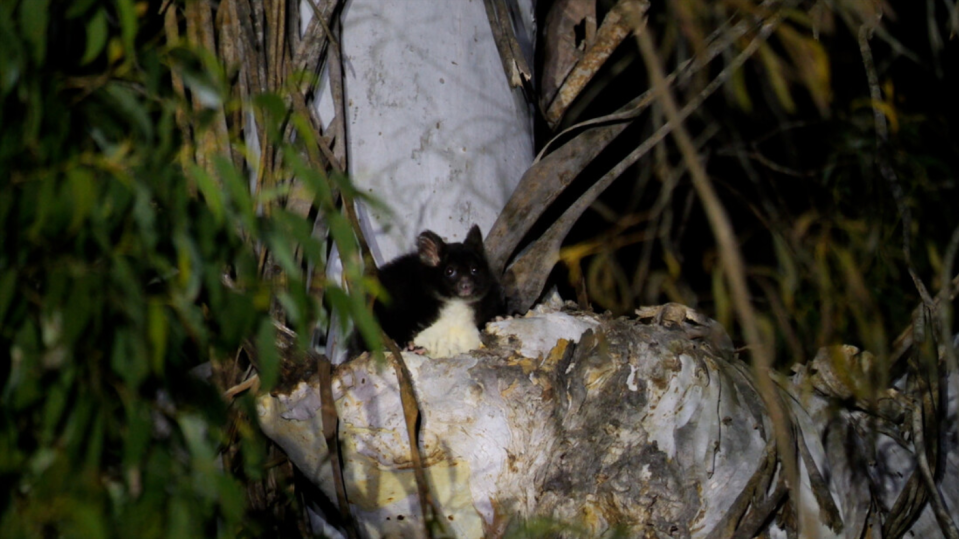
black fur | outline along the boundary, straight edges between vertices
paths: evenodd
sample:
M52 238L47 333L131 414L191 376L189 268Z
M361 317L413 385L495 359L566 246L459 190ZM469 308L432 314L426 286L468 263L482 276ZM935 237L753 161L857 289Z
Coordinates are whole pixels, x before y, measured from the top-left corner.
M376 299L373 310L381 326L387 334L402 347L408 343L420 332L434 323L445 303L451 300L460 299L467 301L473 309L473 318L478 328L482 328L489 320L503 311L502 290L487 261L479 227L474 224L463 243L446 243L436 234L428 230L421 233L417 240L417 251L395 259L379 269L379 279L389 297Z

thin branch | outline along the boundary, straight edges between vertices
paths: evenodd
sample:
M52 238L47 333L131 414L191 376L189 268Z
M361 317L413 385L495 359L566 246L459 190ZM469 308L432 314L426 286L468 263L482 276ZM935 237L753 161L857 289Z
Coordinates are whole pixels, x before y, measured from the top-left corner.
M247 390L253 389L254 394L258 389L260 385L259 375L254 374L242 382L230 388L223 393L223 398L229 401L233 400L235 396Z
M629 25L625 23L622 13L627 0L620 0L606 15L597 33L595 40L586 52L573 67L556 93L545 114L546 121L553 127L562 119L569 107L616 49L628 35L630 31Z
M329 35L330 49L328 64L329 68L329 78L334 105L335 114L332 129L335 134L335 138L333 142L333 152L337 166L342 171L348 170L347 135L347 124L346 120L347 110L345 101L343 64L341 52L336 36L327 24L321 20L325 32ZM334 27L338 33L342 26L335 23Z
M195 153L191 127L187 120L183 107L177 107L175 113L175 119L183 138L184 149L180 155L185 169L186 161ZM164 15L164 27L168 46L176 46L179 41L179 26L176 4L171 4L166 7ZM184 83L181 75L177 69L171 69L170 73L172 86L175 93L183 102L187 102Z
M944 346L947 372L955 372L959 371L952 334L952 324L953 312L951 300L955 295L953 282L950 282L949 277L952 273L959 246L959 225L953 233L944 255L943 260L941 276L942 287L936 300L939 304L938 310L940 325L940 341ZM955 394L959 394L958 390Z
M307 354L318 369L321 406L321 417L323 433L330 455L330 463L336 494L338 507L349 539L356 539L358 536L355 525L355 520L350 509L342 466L338 432L339 421L332 389L332 364L327 357L310 349Z
M599 179L565 211L559 219L528 249L513 262L503 280L509 299L509 310L519 312L527 310L539 294L552 266L557 262L560 245L578 218L608 186L626 170L657 145L675 128L676 123L670 121L662 126ZM764 25L747 47L677 113L680 122L697 110L708 97L719 88L751 57L777 26L777 22ZM530 211L519 212L511 219L507 210L518 211L513 205L516 201L515 193L489 235L493 237L502 221L530 223ZM497 264L505 262L506 251L491 252L491 264L496 272ZM568 152L581 141L578 136L576 141L566 144L546 159ZM585 152L597 151L594 145L585 147L584 152L576 152L570 159L582 159ZM655 91L648 91L641 96L642 103L651 102L655 97ZM603 132L609 136L605 129L625 129L620 126L606 126ZM524 176L524 181L530 173L539 169L534 166ZM540 208L548 205L539 200ZM507 228L502 234L510 233ZM573 181L571 176L566 181Z
M908 270L923 301L931 308L933 303L928 291L914 269L911 258L911 247L910 236L912 228L912 216L901 184L887 157L888 151L888 130L885 116L879 105L883 101L877 74L869 44L869 40L875 28L878 24L878 21L861 25L858 34L859 47L867 77L874 116L874 121L876 133L876 158L881 175L888 183L902 220L902 248Z
M654 100L653 92L648 90L611 114L590 120L565 129L546 144L530 168L523 174L511 197L487 236L486 243L489 261L494 273L500 274L519 243L543 212L594 159L613 140L628 126L630 121L640 116ZM741 38L751 31L758 30L758 36L731 62L717 79L728 76L752 55L758 45L772 32L764 23L744 20L732 26L725 32L716 32L716 37L702 53L680 65L667 79L667 84L682 83L708 67L713 60L738 43ZM548 153L557 141L565 139L574 131L582 131L553 152ZM765 0L759 8L768 9L779 4L774 0Z
M890 356L890 368L906 355L905 354L914 343L914 336L913 338L914 329L911 323L897 338L894 342ZM959 291L959 273L952 278L952 279L947 286L944 281L944 285L949 287L949 292L948 296L950 301L954 299ZM944 295L940 294L933 302L930 310L933 312L938 312ZM923 301L913 312L913 320L917 315L918 310L927 306Z
M437 526L440 530L440 535L445 535L445 527L439 510L430 492L419 448L418 430L420 413L412 383L412 377L397 345L384 331L383 339L389 349L393 365L399 384L401 399L410 447L410 451L426 536L430 538L434 537L432 525Z
M514 33L508 12L508 8L503 0L484 0L484 5L490 25L491 32L501 60L507 80L512 88L526 88L531 85L532 73L520 49Z

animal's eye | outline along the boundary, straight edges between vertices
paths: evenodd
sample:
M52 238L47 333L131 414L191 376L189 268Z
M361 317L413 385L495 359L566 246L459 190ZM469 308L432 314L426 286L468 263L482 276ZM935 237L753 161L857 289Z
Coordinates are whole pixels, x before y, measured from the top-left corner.
M479 268L475 266L471 266L470 269L471 274L473 275L477 275L479 272Z
M457 272L453 266L447 266L445 270L445 275L451 277Z

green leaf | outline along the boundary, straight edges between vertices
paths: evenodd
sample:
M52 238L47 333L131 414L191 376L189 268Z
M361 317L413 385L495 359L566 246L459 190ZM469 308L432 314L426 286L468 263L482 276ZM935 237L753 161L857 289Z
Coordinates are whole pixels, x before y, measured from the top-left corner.
M62 434L63 441L69 454L79 455L85 437L87 433L87 429L94 411L94 402L89 393L85 393L81 398L74 399L69 412L69 416Z
M201 49L194 50L186 47L175 47L170 52L170 60L172 61L174 70L182 77L184 84L205 109L213 109L222 105L224 96L227 92L222 76L222 68L217 67L215 59L208 52Z
M259 374L263 389L263 391L267 391L275 385L278 377L279 367L279 356L276 346L276 334L275 329L271 320L263 320L260 325L256 338L256 343L258 360Z
M48 448L41 448L32 455L28 464L28 468L32 475L36 476L41 474L51 466L57 458L57 453L55 450Z
M192 237L184 231L178 231L173 239L177 254L177 278L178 292L182 294L185 299L193 301L199 294L202 287L202 261Z
M116 0L117 9L120 21L121 33L126 55L130 59L134 58L136 53L135 40L137 29L137 20L135 6L132 0Z
M790 93L788 82L785 76L785 63L783 59L778 56L768 44L763 44L758 48L759 57L764 67L770 85L780 104L786 112L791 113L795 111L796 106Z
M60 383L47 386L43 415L43 428L41 439L45 444L52 444L58 427L66 407L67 399L69 388Z
M725 86L727 90L734 99L736 105L740 107L744 112L749 113L753 111L753 104L747 88L745 72L742 68L734 70Z
M199 415L192 413L181 413L177 418L189 451L195 463L212 466L215 456L215 452L205 434L209 429L207 422Z
M105 88L105 92L109 103L123 113L130 126L134 128L145 140L150 141L153 139L153 123L143 103L136 95L131 88L119 83L110 83Z
M256 231L256 218L255 211L248 181L241 177L239 173L230 161L221 156L216 156L213 161L218 174L226 187L232 201L240 215L243 224L248 231Z
M303 317L303 311L300 307L300 305L290 292L286 291L282 291L278 293L277 299L285 312L291 323L295 325L299 324Z
M16 292L15 288L17 277L17 273L15 269L11 268L4 271L0 278L0 326L2 326L5 314L15 296Z
M330 233L336 245L343 264L344 270L355 279L359 277L362 273L361 263L358 244L355 236L354 236L352 227L346 217L338 213L334 213L327 215L327 223L329 227Z
M5 96L11 91L20 79L24 61L24 53L21 46L21 42L16 38L17 34L14 24L6 10L1 10L0 15L0 95ZM13 6L12 2L6 5Z
M334 209L331 189L327 181L327 176L320 171L318 171L309 166L292 147L286 146L284 149L284 158L293 170L297 178L313 193L317 206L329 212Z
M312 224L306 219L290 212L283 210L275 210L272 216L274 221L278 224L283 234L296 241L299 246L302 250L307 259L315 264L325 264L325 243L312 236Z
M134 184L135 200L133 210L133 215L140 229L141 241L143 241L146 249L153 250L156 246L158 235L156 228L156 219L155 210L150 192L148 188L141 184Z
M119 310L131 319L137 327L141 327L145 322L143 305L144 301L141 283L137 279L135 271L123 256L115 256L112 261L112 270L110 274L110 283L113 288L113 300L120 301Z
M363 299L362 295L357 294L349 295L341 287L331 286L326 289L326 296L329 300L332 307L344 325L349 318L353 320L355 330L359 332L368 346L372 350L379 350L383 348L383 343L378 323Z
M196 184L211 212L217 225L222 225L224 220L224 204L221 186L216 183L207 171L192 162L190 165L190 176Z
M141 399L131 399L125 405L125 418L126 432L124 437L123 454L124 468L129 469L137 468L144 457L151 441L152 421L148 404Z
M184 328L196 341L198 346L202 348L207 345L208 332L201 309L192 300L181 293L173 295L172 301L172 305L177 313L179 321L182 322Z
M107 42L108 34L106 11L101 7L88 22L86 33L86 48L80 63L85 66L101 54Z
M167 339L169 331L169 322L167 318L165 306L158 299L152 299L149 301L148 314L148 331L150 343L152 351L152 368L154 373L162 374L164 367L164 361L166 353Z
M209 423L198 414L188 413L183 413L178 416L178 421L191 457L193 477L192 485L195 493L210 501L215 500L217 496L216 485L217 476L220 475L215 466L216 450L207 435L210 429Z
M229 292L222 310L220 322L222 330L218 336L231 346L242 341L254 328L256 309L250 296L246 294L240 294Z
M34 220L26 233L31 240L36 242L43 233L46 222L52 208L56 207L56 178L52 174L39 180L39 187L34 200L35 208Z
M830 62L829 56L824 47L818 40L800 33L788 25L784 24L777 29L777 34L781 43L791 58L796 68L800 80L805 86L821 114L827 115L831 99Z
M8 405L12 410L22 410L33 405L45 397L41 389L36 371L36 366L33 360L28 364L24 363L24 358L34 358L38 352L36 324L33 319L27 318L22 323L15 335L10 355L12 359L10 375L3 390L2 401L5 409Z
M96 471L99 467L102 455L104 442L105 416L106 412L101 408L94 418L94 422L89 434L87 445L86 461L85 464L87 470Z
M292 243L287 235L273 231L272 230L267 239L270 250L273 256L281 268L289 275L296 275L300 272L300 268L296 261Z
M42 66L45 60L47 39L47 29L49 21L49 6L50 0L23 0L20 4L20 19L24 37L29 42L33 49L33 60L36 65Z
M137 389L147 375L149 370L146 357L131 352L129 345L129 336L127 328L117 328L115 332L111 354L111 367L124 381L132 389Z
M87 12L98 0L75 0L67 10L65 15L69 20L80 16Z
M83 338L82 334L91 318L94 309L98 309L99 295L102 289L98 288L94 277L83 277L72 281L72 287L69 291L65 307L65 314L63 324L63 343L67 346L73 346L76 341Z
M268 141L274 141L280 137L280 127L286 116L287 108L282 98L275 94L271 93L264 93L256 96L253 101L255 106L261 113L256 120L260 121L262 118L267 135Z
M176 539L195 536L195 527L192 522L192 517L189 505L186 498L172 497L169 504L169 514L167 519L168 527L167 537L170 539Z
M71 531L67 536L80 537L94 539L98 539L107 537L107 533L103 521L103 514L100 508L97 504L84 501L81 497L73 497L74 503L68 505L69 519L69 526L65 526Z
M223 513L224 518L227 523L240 524L243 516L243 511L246 501L244 493L245 489L240 483L231 477L223 474L217 474L216 481L219 497L219 508Z
M69 227L72 232L76 232L80 227L89 214L94 205L97 198L98 192L95 185L93 175L88 169L80 167L75 167L67 170L67 181L69 185L72 204L71 205L73 213Z

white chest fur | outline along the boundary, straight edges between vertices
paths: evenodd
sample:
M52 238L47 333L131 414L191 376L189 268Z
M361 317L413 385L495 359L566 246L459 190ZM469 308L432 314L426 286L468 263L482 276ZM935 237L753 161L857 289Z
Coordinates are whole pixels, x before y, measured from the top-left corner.
M473 309L466 302L459 300L454 300L446 303L441 310L438 319L431 325L416 335L413 340L415 345L426 349L429 357L450 357L481 347L480 333L475 324Z

